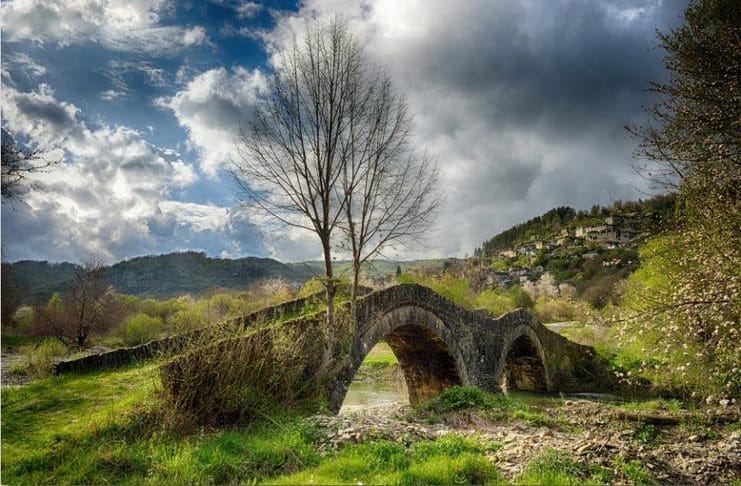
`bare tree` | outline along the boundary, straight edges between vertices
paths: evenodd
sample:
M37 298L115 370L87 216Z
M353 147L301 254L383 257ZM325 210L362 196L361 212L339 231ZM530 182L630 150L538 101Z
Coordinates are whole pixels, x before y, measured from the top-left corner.
M334 322L334 304L336 285L332 265L332 242L343 216L346 197L343 193L342 180L351 146L344 141L350 138L352 113L355 105L372 95L363 91L367 68L358 42L341 20L337 18L332 22L311 28L300 42L296 37L280 58L280 63L269 90L257 105L251 125L242 128L238 145L239 157L232 164L232 173L239 186L241 199L247 207L280 223L314 232L319 238L323 249L327 306L328 342L332 342Z
M82 347L91 334L100 334L116 326L121 321L121 313L115 293L105 280L105 268L99 261L89 260L84 262L75 272L73 280L63 295L55 294L46 305L38 306L35 310L34 334L53 336L68 344L73 344Z
M419 154L412 142L413 127L404 98L393 93L388 75L378 71L361 80L363 96L352 106L349 115L350 129L347 137L341 141L347 157L342 180L343 191L346 198L344 206L345 218L341 226L351 251L353 267L352 304L356 302L359 276L362 264L377 254L385 247L411 240L417 241L432 223L435 212L440 200L437 193L438 171L435 161L425 154Z
M46 160L39 149L25 150L18 148L12 140L3 140L0 146L2 171L1 176L1 190L2 198L14 203L22 201L25 188L34 188L34 183L30 176L35 173L41 172L60 162L56 160Z

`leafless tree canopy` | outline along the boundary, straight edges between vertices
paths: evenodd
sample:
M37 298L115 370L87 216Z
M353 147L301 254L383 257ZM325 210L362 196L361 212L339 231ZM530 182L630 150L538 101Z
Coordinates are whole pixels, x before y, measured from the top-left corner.
M416 153L413 146L411 122L403 98L393 94L388 76L368 62L358 41L341 19L336 18L329 23L311 28L301 41L296 38L280 58L279 68L268 91L256 108L252 124L242 128L238 146L239 156L232 164L233 174L239 186L242 200L250 209L284 224L312 231L318 235L323 247L328 304L328 323L332 323L332 303L334 292L331 250L339 229L353 250L353 259L358 265L388 244L418 235L429 226L437 201L432 195L437 178L437 169L428 157Z
M285 224L316 232L323 246L328 297L330 301L334 293L331 248L338 228L352 250L355 268L387 245L418 236L429 226L437 201L434 190L437 180L437 168L428 156L418 154L412 142L412 124L404 99L393 93L389 77L365 58L358 41L341 19L336 18L330 23L311 28L301 42L296 39L280 58L279 68L269 90L255 111L253 122L241 131L238 160L233 163L233 173L239 185L242 199L248 207Z
M350 113L350 135L345 141L348 155L341 184L345 195L345 217L341 227L352 252L353 268L353 302L356 297L360 268L363 263L380 252L382 248L409 240L416 241L431 226L439 200L437 192L438 172L435 162L426 154L420 154L412 142L412 123L403 97L396 96L392 91L390 81L385 74L377 74L367 80L368 91L373 94Z

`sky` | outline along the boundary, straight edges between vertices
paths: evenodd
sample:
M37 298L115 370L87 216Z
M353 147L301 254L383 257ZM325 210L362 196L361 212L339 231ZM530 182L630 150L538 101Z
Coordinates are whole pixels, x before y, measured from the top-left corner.
M647 197L646 183L633 171L635 143L623 127L648 120L641 107L654 103L648 82L666 78L656 34L680 23L685 0L355 0L320 0L259 2L242 0L10 0L1 4L2 136L60 163L38 176L19 204L2 203L1 237L4 262L22 260L77 261L93 255L110 263L142 255L193 250L224 258L262 256L291 262L319 258L322 251L316 236L299 230L268 225L241 209L228 168L235 151L236 130L249 119L253 105L275 71L274 58L294 35L339 13L362 42L368 59L388 72L396 91L405 95L414 118L416 143L438 161L443 202L427 238L383 251L389 259L432 258L467 255L493 235L556 206L584 207Z

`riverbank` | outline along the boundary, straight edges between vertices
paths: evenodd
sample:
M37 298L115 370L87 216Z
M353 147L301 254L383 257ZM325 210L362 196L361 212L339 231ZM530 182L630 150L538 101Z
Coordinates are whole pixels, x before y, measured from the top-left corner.
M156 364L141 365L81 375L71 374L2 389L2 484L192 484L252 482L303 483L367 483L541 482L548 474L574 481L609 483L723 484L738 481L741 458L738 420L741 414L736 404L716 409L685 409L677 402L651 402L628 404L606 404L593 401L554 398L519 399L485 394L474 389L452 389L441 398L424 407L394 406L345 415L303 418L277 414L257 422L220 429L169 427L158 397L158 377ZM619 415L620 411L641 415L673 417L672 425L652 425Z
M360 444L379 439L413 446L417 441L432 440L452 434L488 444L487 459L496 466L504 481L518 483L532 470L532 464L551 463L543 473L563 475L561 483L676 484L730 484L741 479L741 429L738 422L741 412L737 407L684 410L679 403L656 400L645 402L613 404L584 399L563 399L555 397L526 402L515 399L504 407L475 406L442 413L421 412L408 406L382 407L336 417L314 417L308 420L321 430L320 450L331 452L353 444Z

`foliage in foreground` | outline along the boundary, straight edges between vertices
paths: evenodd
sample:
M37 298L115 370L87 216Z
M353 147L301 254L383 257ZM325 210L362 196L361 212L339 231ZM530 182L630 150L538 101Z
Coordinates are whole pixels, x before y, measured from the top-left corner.
M20 361L13 364L10 371L16 374L29 375L35 378L43 378L51 375L55 359L66 355L68 351L67 346L60 341L54 338L45 338L37 343L24 345L19 349L23 357Z
M26 387L2 390L3 421L2 470L4 484L211 484L260 481L293 484L306 482L313 476L318 483L346 482L420 484L496 483L500 481L499 473L486 457L498 444L450 435L435 441L421 441L409 447L382 441L349 446L328 457L320 457L314 445L317 431L294 417L272 410L269 418L238 429L170 428L163 417L163 404L157 397L157 369L154 363L110 371L60 376L35 382Z
M69 374L35 382L23 388L2 388L2 479L3 484L220 484L241 480L250 481L282 474L289 474L318 463L320 459L304 427L296 420L274 410L270 422L263 422L238 430L221 430L169 428L164 420L162 404L158 398L156 365L148 364L111 371L83 374Z
M167 408L177 417L203 424L243 423L272 414L275 409L294 409L319 410L326 395L320 374L325 339L323 320L315 315L301 318L279 325L265 324L249 331L244 335L224 339L208 345L195 345L188 351L163 364L161 368L163 395Z
M738 75L741 64L741 10L737 1L699 0L690 4L684 12L685 24L658 36L666 54L664 63L669 76L667 82L652 84L659 102L648 110L650 124L631 130L641 143L639 154L649 161L645 173L660 188L677 191L678 227L655 243L647 271L651 273L640 288L646 297L633 296L638 306L634 322L645 321L648 333L665 332L668 348L660 353L663 364L677 369L675 385L689 390L732 396L741 395L741 351L738 347L741 330L741 200L739 194L741 179L739 121L741 117L741 79Z
M739 303L717 304L700 309L690 303L683 305L676 286L687 278L688 266L682 263L682 254L685 250L681 238L675 234L666 234L651 241L642 250L642 266L628 280L624 300L628 313L627 318L615 327L613 335L617 364L624 369L648 378L662 391L687 397L694 396L706 397L711 394L737 396L741 391L741 351L737 346L739 334ZM710 287L704 292L709 300L717 292L732 294L732 289L721 290Z

